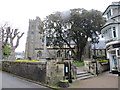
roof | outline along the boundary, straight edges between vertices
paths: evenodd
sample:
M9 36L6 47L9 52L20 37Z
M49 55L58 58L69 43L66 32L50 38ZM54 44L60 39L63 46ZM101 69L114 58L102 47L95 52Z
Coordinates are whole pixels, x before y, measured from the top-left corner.
M119 7L120 5L120 4L116 4L118 5L109 5L103 13L103 15L106 13L109 8L115 7Z
M116 24L120 24L120 22L115 23L117 22L113 23L111 23L105 24L102 28L102 29L110 25Z
M95 44L95 49L105 49L105 40L100 40L98 41L100 42ZM94 49L94 44L92 44L92 49Z

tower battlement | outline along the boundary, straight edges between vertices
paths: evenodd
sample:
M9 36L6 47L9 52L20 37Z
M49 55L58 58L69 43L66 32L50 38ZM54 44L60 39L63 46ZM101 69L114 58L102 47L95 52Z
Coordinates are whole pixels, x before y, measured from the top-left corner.
M37 21L41 21L41 20L37 15L35 19L29 19L29 22L35 22L37 19Z

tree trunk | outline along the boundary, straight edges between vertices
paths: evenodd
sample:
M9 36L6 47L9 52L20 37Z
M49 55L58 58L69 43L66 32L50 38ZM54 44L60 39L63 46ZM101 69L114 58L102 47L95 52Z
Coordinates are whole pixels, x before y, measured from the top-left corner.
M81 61L80 52L80 51L76 53L76 59L77 61Z
M2 56L3 56L2 52L2 48L0 48L0 60L2 60Z
M76 60L79 61L83 61L82 57L83 55L83 53L84 52L80 51L76 53Z
M80 52L80 48L81 47L77 46L76 51L76 59L77 61L81 61Z
M11 48L11 52L9 57L7 58L10 60L14 60L15 61L16 60L15 55L15 48Z
M2 50L2 41L0 41L0 60L2 60L3 53Z
M76 60L79 61L83 61L82 57L84 53L84 51L86 44L82 44L81 46L79 43L76 49Z

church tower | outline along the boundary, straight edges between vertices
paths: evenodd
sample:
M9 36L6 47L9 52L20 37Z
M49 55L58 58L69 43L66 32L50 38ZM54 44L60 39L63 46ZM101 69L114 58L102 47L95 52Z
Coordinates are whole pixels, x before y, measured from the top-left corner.
M30 18L29 23L29 29L27 35L26 47L25 54L26 59L36 60L39 55L40 57L40 51L37 51L36 48L42 48L42 29L43 25L41 19L38 17L35 18L37 19L31 20Z

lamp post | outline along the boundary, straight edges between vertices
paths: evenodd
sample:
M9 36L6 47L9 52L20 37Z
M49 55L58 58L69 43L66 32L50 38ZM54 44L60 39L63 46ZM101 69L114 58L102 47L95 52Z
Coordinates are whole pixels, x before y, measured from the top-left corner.
M69 46L71 43L71 37L70 39L71 35L71 24L69 23L68 22L67 27L69 31L69 36L68 34L69 40ZM69 56L68 54L70 60L71 56L70 58L71 53L70 46L69 48L69 54L68 52Z
M94 57L93 57L96 63L96 75L98 75L98 68L96 56L96 50L95 52L96 48L95 43L98 43L98 39L94 38L93 40L94 48Z
M69 55L69 75L68 73L69 81L68 79L69 83L72 83L72 79L71 68L71 60L70 62L71 56L70 58L71 54L71 51L69 46L69 51L68 55L69 53L68 57ZM69 45L71 44L71 37L70 39L71 35L70 37L71 33L71 24L69 22L67 26L69 27L67 27L69 31L69 36L68 34L69 40Z

